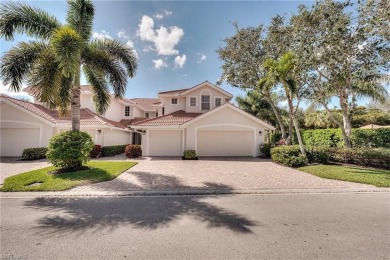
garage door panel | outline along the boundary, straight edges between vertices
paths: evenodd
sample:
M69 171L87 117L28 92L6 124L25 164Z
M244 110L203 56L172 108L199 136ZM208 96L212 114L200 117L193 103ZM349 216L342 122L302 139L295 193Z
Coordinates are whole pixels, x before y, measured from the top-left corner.
M253 131L213 131L199 130L197 138L197 151L199 156L253 156L253 147L254 143L253 138Z
M35 147L39 147L40 132L40 128L1 128L1 156L21 156L24 149L29 148Z
M149 156L182 156L182 142L181 131L174 131L166 130L164 131L150 131L149 136Z

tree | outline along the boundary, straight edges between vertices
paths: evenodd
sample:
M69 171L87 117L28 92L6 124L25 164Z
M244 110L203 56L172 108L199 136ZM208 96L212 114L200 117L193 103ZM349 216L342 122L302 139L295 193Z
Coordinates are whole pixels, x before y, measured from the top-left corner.
M283 138L287 138L287 136L283 121L276 104L273 98L274 96L268 83L263 81L259 86L259 80L265 77L265 71L262 65L266 57L266 53L263 47L264 40L263 33L263 28L261 25L257 27L239 28L238 27L237 23L233 23L237 33L231 37L225 38L224 41L226 44L224 47L217 50L219 57L224 63L222 66L223 72L218 84L225 81L235 87L245 90L255 90L260 92L270 105L274 113L281 130Z
M94 6L90 0L68 0L67 24L62 24L54 17L42 10L19 3L10 3L2 5L0 9L0 36L6 40L13 40L15 33L23 33L36 39L28 42L21 42L3 56L0 66L0 74L5 84L10 84L10 88L15 91L20 91L23 81L27 80L28 84L32 87L32 91L42 103L46 103L51 108L59 108L62 113L68 111L70 105L72 118L72 131L80 131L80 79L82 70L91 85L94 93L93 99L99 114L105 113L110 101L109 83L113 89L115 98L121 98L125 92L127 81L127 76L134 77L137 66L137 58L132 48L118 41L109 39L91 39L94 14Z
M369 12L364 12L359 8L357 17L345 11L352 7L354 3L346 2L336 2L329 0L315 3L311 10L304 6L300 6L298 14L293 16L290 23L293 28L294 42L300 51L298 58L307 71L308 77L307 88L310 94L308 98L320 104L324 107L332 121L341 129L346 147L351 147L351 121L356 105L356 98L366 96L381 101L388 95L380 81L385 71L388 71L389 61L387 57L389 45L385 38L386 33L381 34L382 31L372 29L372 18L368 17ZM337 120L329 106L333 98L337 98L342 114L342 121Z
M260 81L273 82L273 85L280 84L285 97L287 101L289 116L294 126L300 148L302 155L306 157L306 154L300 132L300 129L297 117L297 113L301 99L301 90L302 88L298 79L299 77L299 73L295 64L295 57L293 53L287 52L278 60L270 58L265 61L263 65L268 71L266 77Z

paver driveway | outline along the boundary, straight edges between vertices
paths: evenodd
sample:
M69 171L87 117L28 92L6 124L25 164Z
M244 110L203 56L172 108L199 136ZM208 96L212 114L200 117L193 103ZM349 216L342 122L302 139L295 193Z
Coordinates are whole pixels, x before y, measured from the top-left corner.
M324 179L293 169L276 164L270 161L256 158L212 158L202 159L198 161L184 161L177 158L148 158L141 160L137 160L138 164L112 181L73 188L70 192L101 191L173 191L200 190L224 190L229 191L250 190L273 189L307 189L330 188L369 188L373 186L341 181Z

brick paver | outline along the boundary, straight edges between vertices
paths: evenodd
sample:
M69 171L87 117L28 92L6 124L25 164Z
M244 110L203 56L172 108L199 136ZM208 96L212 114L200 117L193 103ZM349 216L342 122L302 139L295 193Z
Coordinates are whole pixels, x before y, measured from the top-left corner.
M184 161L177 158L148 158L137 160L138 164L112 181L85 186L77 187L68 192L109 191L163 191L208 190L225 190L229 191L240 190L285 189L357 188L368 188L372 186L355 183L333 180L324 179L293 169L276 164L268 160L264 160L255 158L212 158L202 159L198 161Z

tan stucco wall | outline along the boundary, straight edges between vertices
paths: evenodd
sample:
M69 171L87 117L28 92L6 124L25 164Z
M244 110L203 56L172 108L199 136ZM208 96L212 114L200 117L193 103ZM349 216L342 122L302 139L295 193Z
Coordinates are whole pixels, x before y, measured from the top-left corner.
M80 96L80 100L81 108L87 108L96 113L96 110L95 105L93 101L93 96L92 92L82 92Z
M191 92L187 94L186 95L186 109L185 107L186 112L190 112L201 113L208 112L208 109L207 111L201 110L201 95L210 95L210 101L211 101L210 105L210 109L216 108L215 107L215 98L220 96L221 100L221 105L225 104L226 103L225 99L229 97L228 96L206 85L202 87ZM198 106L194 107L189 106L190 104L190 97L196 97L197 101L197 105Z
M124 118L125 118L124 115L125 106L121 104L113 98L111 98L109 107L104 115L104 117L117 122Z
M103 146L119 145L130 144L131 142L131 132L127 132L114 129L112 131L107 129L108 130L104 130L100 135L103 135Z
M55 132L54 127L50 126L45 120L41 120L25 111L4 102L0 102L0 109L1 113L0 122L0 128L42 128L41 136L39 146L44 147L48 145L49 141ZM14 141L17 142L17 140Z
M181 110L185 110L185 97L173 96L171 97L161 97L160 99L165 109L165 115L177 111ZM178 100L178 104L176 105L172 105L171 102L171 98L177 98ZM159 110L159 115L163 115L160 112Z

